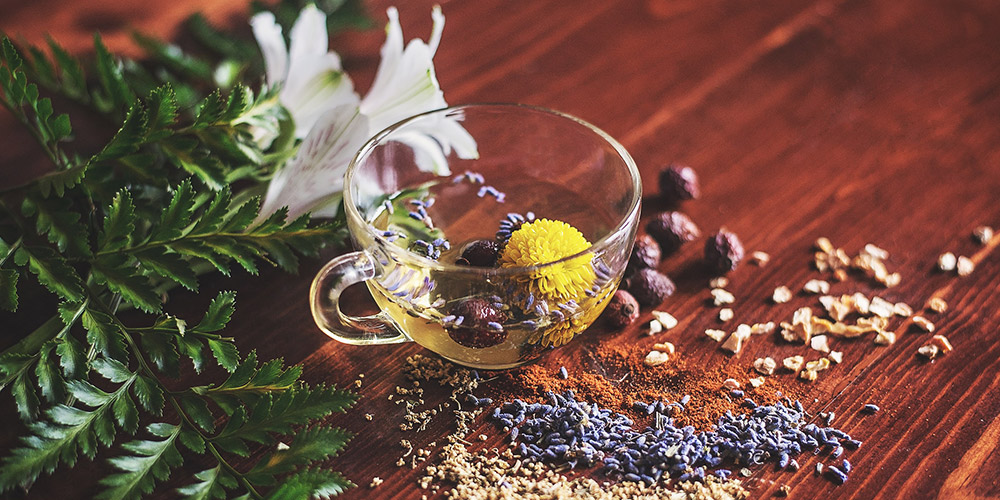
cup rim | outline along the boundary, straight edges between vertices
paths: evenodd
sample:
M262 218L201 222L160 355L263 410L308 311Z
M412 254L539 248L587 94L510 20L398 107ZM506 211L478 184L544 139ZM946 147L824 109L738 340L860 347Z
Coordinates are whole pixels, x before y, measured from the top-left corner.
M536 271L579 258L584 255L598 253L611 246L612 240L637 218L642 196L642 186L641 177L634 160L623 145L603 130L582 119L570 114L539 106L518 103L498 102L480 102L450 106L428 111L411 116L393 124L372 136L356 153L349 164L344 176L344 206L347 218L362 226L368 235L378 242L391 253L419 262L422 266L433 270L474 274L505 275L513 275ZM433 114L446 114L470 108L525 109L567 119L585 127L609 144L623 160L632 180L633 194L626 214L619 219L614 227L584 250L557 260L531 266L505 267L488 268L445 263L431 259L398 246L389 241L368 222L361 215L354 202L351 187L353 178L362 158L367 157L369 153L387 137L397 130L413 122Z

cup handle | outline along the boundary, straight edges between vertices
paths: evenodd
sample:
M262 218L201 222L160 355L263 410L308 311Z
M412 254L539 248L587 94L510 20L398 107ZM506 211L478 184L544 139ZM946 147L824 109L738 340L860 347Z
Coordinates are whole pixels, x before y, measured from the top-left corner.
M376 270L374 260L367 252L360 251L349 253L332 259L318 272L312 283L310 291L310 305L314 320L321 330L333 339L343 343L355 345L386 344L405 342L410 340L394 321L383 311L375 315L363 316L354 316L343 313L340 308L339 302L341 294L347 287L376 277Z

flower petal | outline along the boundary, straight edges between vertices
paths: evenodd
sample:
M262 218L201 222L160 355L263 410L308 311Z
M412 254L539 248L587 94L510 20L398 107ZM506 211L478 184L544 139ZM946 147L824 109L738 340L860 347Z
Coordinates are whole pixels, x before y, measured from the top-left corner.
M320 116L339 106L346 105L357 106L360 98L354 91L353 84L349 76L339 68L339 64L333 64L334 54L324 54L331 57L318 58L314 66L310 69L311 73L308 77L295 81L289 81L280 93L280 100L294 120L296 128L296 137L300 138L305 137L316 123Z
M253 16L250 21L253 33L261 50L264 59L268 86L272 87L284 81L287 74L288 54L281 27L275 21L274 15L269 12L262 12Z
M290 37L289 78L296 75L310 73L309 68L316 60L328 54L329 40L326 23L326 15L314 5L311 4L302 9L298 18L292 28ZM336 69L341 69L339 57L334 53L336 60Z
M272 178L261 211L261 216L266 217L282 206L289 207L289 218L294 218L326 203L330 197L343 191L344 174L353 156L368 138L368 127L367 118L358 112L357 105L342 105L323 114L303 142L295 157Z

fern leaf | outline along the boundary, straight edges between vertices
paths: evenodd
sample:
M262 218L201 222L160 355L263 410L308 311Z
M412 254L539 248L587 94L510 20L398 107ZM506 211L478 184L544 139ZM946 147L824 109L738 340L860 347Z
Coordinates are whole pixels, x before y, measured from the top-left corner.
M232 291L224 291L219 294L210 304L207 312L199 324L192 329L201 332L214 332L222 329L230 320L232 315L235 311L235 298L236 292Z
M132 263L123 255L112 254L100 256L93 262L92 273L95 279L100 283L105 285L133 305L149 313L156 313L160 311L161 301L147 278L140 273Z
M17 284L19 275L16 270L8 269L0 269L0 308L12 312L17 310L18 306Z
M31 272L37 276L39 282L52 292L69 301L81 301L84 297L83 283L79 276L63 257L50 248L44 247L31 247L21 246L15 254L15 263L22 266L27 264Z
M184 496L185 500L209 500L227 498L226 489L231 489L236 487L236 481L227 473L221 471L221 465L210 469L204 470L195 474L194 477L200 481L197 483L177 489L177 492Z
M165 480L170 474L171 469L178 467L182 462L182 458L176 447L175 443L181 430L179 426L160 423L148 426L148 431L155 436L164 439L156 440L138 440L129 442L123 445L123 449L131 454L110 459L109 463L121 472L102 478L101 483L109 488L100 493L97 498L104 500L119 500L138 497L151 492L156 482Z

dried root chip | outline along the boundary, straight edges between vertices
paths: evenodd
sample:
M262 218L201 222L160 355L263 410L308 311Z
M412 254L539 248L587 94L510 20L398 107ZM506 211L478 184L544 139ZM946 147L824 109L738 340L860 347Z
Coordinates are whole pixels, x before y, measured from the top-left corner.
M828 354L828 358L832 363L839 364L843 361L843 352L839 351L833 351Z
M724 308L719 311L719 321L726 322L734 318L734 311L730 308Z
M661 324L664 330L669 330L677 326L678 321L675 317L668 313L663 311L654 310L651 314L652 314L655 320Z
M861 253L876 258L880 260L885 260L889 258L889 253L885 250L873 244L870 243L865 245L865 246Z
M923 356L927 358L932 360L936 358L939 353L938 347L932 344L926 344L918 348L918 353Z
M781 325L783 329L781 333L783 338L787 341L792 342L799 341L803 343L808 343L811 337L813 329L812 314L812 309L806 306L795 311L791 324L782 321Z
M793 372L799 371L802 367L804 363L804 356L791 356L783 359L782 364L784 368Z
M813 370L802 370L799 374L800 378L807 381L813 381L817 380L818 376L817 372Z
M657 343L653 345L654 349L665 353L671 355L675 353L675 347L672 343L668 342L661 343Z
M751 334L756 335L769 334L774 332L776 328L775 322L768 322L766 323L756 323L751 326Z
M830 285L827 281L815 279L811 279L803 287L803 291L813 294L825 294L829 293L830 289Z
M804 370L817 372L825 370L830 367L830 361L826 358L821 358L814 361L807 362L804 366Z
M644 364L651 367L661 365L669 360L669 356L667 353L655 350L653 350L647 354L644 360Z
M831 351L828 343L828 337L824 335L814 335L810 340L810 347L814 350L827 353Z
M895 343L896 339L896 335L894 332L882 330L878 332L874 340L874 343L880 345L891 345Z
M762 377L758 377L750 378L749 381L750 385L754 388L757 388L762 386L765 382L765 378L761 376Z
M772 375L777 367L777 363L773 358L769 357L765 357L756 359L753 363L754 370L763 375Z
M648 335L654 335L663 331L663 325L655 319L650 321L648 325Z
M896 316L907 317L911 316L914 312L911 306L903 302L899 302L894 305L893 312Z
M767 265L771 258L769 254L765 252L761 251L754 251L751 255L751 260L757 265L761 267Z
M778 286L774 291L772 295L772 299L774 303L779 304L788 302L792 297L792 293L787 286Z
M940 255L938 259L937 264L938 269L944 272L949 272L955 270L957 264L957 260L955 255L951 252L947 252Z
M922 316L917 315L912 317L913 324L922 330L929 333L933 333L936 328L933 323Z
M706 329L705 332L706 335L717 342L721 341L727 336L727 332L721 330L713 329Z
M883 318L890 318L893 314L895 305L877 296L876 296L871 299L871 303L869 309L871 313Z
M988 244L992 239L994 234L994 230L988 226L980 226L975 228L973 232L973 237L976 242L982 245Z
M740 352L744 343L751 335L749 326L744 324L740 324L735 332L733 332L721 347L721 348L734 354L736 354Z
M975 269L975 265L972 260L965 256L959 256L957 260L956 271L959 276L967 276L971 274Z
M815 242L816 248L822 252L829 254L834 252L835 248L832 243L828 238L824 237L819 237Z
M740 388L740 383L736 380L731 378L727 378L723 383L723 388L730 390L736 390Z
M931 340L931 344L936 346L940 352L945 353L949 352L953 350L953 348L949 341L945 336L939 334L933 336Z
M713 299L714 305L719 306L731 304L736 300L733 294L723 289L719 288L714 288L711 292Z
M729 279L725 276L721 276L712 279L709 283L711 288L716 289L721 289L726 287L729 283Z
M932 297L927 303L926 308L936 313L942 313L946 311L949 305L942 299L938 297Z

